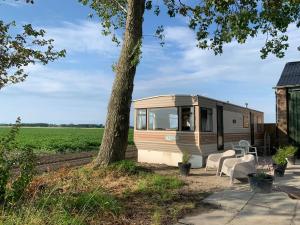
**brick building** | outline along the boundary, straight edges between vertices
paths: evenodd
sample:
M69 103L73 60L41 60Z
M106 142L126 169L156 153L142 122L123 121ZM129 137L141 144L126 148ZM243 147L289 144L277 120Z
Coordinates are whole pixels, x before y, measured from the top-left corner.
M296 62L290 62L286 64L276 87L275 86L276 100L276 133L279 146L280 145L284 145L289 143L294 144L300 145L300 61Z

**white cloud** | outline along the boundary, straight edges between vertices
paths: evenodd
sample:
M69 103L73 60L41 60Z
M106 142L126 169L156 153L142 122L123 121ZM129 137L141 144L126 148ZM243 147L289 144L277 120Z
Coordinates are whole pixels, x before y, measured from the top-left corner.
M135 86L135 97L144 97L153 93L157 94L180 93L185 93L194 94L197 90L197 94L206 93L208 96L231 101L243 105L246 101L253 107L265 111L267 121L274 121L275 115L275 107L274 92L272 89L276 84L286 62L299 60L300 54L296 49L299 44L300 37L299 30L292 25L288 30L290 47L286 53L285 58L279 59L271 55L263 61L260 57L260 50L265 41L265 37L261 36L249 40L243 45L233 42L224 46L224 53L220 56L215 56L212 51L202 50L196 47L195 34L189 29L185 27L168 27L165 29L166 33L166 46L161 50L158 61L152 57L151 60L157 62L152 71L140 71ZM147 65L148 59L144 56L142 65Z
M259 51L265 39L261 37L250 39L245 45L240 45L234 42L225 46L223 55L217 57L210 51L201 50L195 47L196 43L194 33L186 27L166 27L166 46L162 48L158 43L144 40L143 51L143 56L136 75L134 97L136 98L160 94L176 93L201 94L218 99L225 100L242 105L247 101L250 107L256 108L265 112L266 120L270 122L274 121L275 109L274 92L271 88L276 84L284 65L288 61L294 61L300 58L300 53L295 49L299 45L300 35L297 29L290 27L289 32L291 45L284 59L278 59L272 56L265 60L261 60ZM105 72L116 59L120 49L114 46L109 37L102 36L99 24L89 21L80 21L76 23L63 22L59 27L44 27L49 37L55 39L55 45L57 49L65 48L69 54L66 59L61 62L49 65L45 67L38 65L27 67L30 75L26 82L3 89L2 94L10 97L14 95L23 96L33 95L53 101L61 101L61 105L67 104L71 113L75 109L83 114L88 112L84 105L75 107L77 102L90 102L90 107L94 107L96 112L102 115L101 122L105 116L106 108L114 76L112 72ZM61 111L56 111L58 119ZM88 57L94 58L92 63ZM52 115L49 109L49 119ZM96 108L95 103L99 103ZM76 117L74 112L74 121Z
M260 49L264 44L264 37L260 37L253 39L249 39L247 43L242 45L235 42L225 45L223 55L219 56L215 56L212 51L202 50L196 47L196 43L194 35L188 28L182 27L168 27L166 30L166 40L168 47L164 49L163 53L166 60L157 66L158 75L154 75L147 79L143 80L149 86L151 86L150 82L157 84L157 79L163 85L172 85L172 81L193 81L197 79L207 81L213 80L214 81L219 80L251 82L257 81L270 83L270 78L274 78L274 74L277 79L281 72L282 68L286 61L295 60L300 57L300 53L296 49L297 43L300 38L298 30L291 28L289 32L291 45L284 59L278 59L272 56L264 60L260 60ZM169 54L170 51L176 51L179 56L175 58ZM274 79L274 86L277 80ZM256 76L260 74L265 76ZM139 88L143 88L141 85Z
M1 4L10 6L14 7L18 7L22 6L26 4L25 1L9 0L1 0L0 2L0 6Z
M108 74L91 69L92 70L86 70L60 69L56 69L39 65L32 65L25 70L29 73L29 76L25 82L14 85L4 89L3 90L4 93L14 94L17 93L21 95L26 94L32 94L38 96L45 96L54 98L58 96L70 97L77 98L75 97L83 98L87 96L93 96L102 95L107 96L110 92L113 78L112 73Z
M47 33L47 37L55 39L55 47L58 49L66 49L68 53L95 53L103 55L107 57L113 57L118 53L119 49L111 40L111 36L103 36L101 33L101 28L100 24L92 21L80 21L76 23L64 22L58 27L44 27Z

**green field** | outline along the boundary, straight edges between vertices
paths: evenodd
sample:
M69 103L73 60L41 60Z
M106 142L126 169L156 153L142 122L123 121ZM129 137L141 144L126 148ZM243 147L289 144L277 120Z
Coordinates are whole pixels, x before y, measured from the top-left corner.
M19 134L17 138L18 145L22 147L27 146L32 146L36 153L52 153L61 152L82 151L86 151L97 150L101 142L104 130L103 128L21 128ZM8 132L10 128L4 127L0 127L0 138ZM128 141L129 144L133 144L133 131L131 128L130 131Z

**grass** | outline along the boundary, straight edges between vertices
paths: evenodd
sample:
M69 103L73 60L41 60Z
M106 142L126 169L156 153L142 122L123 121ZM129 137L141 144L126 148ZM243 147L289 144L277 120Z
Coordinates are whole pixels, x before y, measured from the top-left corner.
M82 128L21 128L17 139L19 146L30 146L34 149L35 153L49 153L64 152L83 151L87 151L98 150L99 146L100 146L104 130L105 129L99 128L95 128L90 129ZM0 138L8 132L10 128L4 127L0 127ZM128 141L129 144L133 144L133 129L130 129Z
M144 174L144 177L138 181L137 191L141 193L151 195L155 194L159 196L159 198L163 199L164 200L168 200L172 199L172 197L177 193L172 190L176 190L179 189L184 185L183 181L182 181L177 178L173 176L164 176L152 173L148 174Z
M142 167L131 161L124 161L113 165L105 169L94 169L88 166L78 168L64 169L35 177L22 199L17 204L0 209L0 224L21 224L27 225L56 224L74 224L78 225L95 224L112 224L116 225L127 224L138 224L143 225L158 224L174 224L179 216L183 215L196 207L197 203L203 198L203 193L198 193L196 198L193 193L183 194L184 183L179 177L173 176L167 176L156 174Z

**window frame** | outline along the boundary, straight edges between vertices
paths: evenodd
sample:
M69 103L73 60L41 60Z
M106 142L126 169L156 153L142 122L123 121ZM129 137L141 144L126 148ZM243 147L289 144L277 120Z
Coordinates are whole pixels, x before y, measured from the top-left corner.
M195 132L196 128L196 119L195 106L193 105L187 105L183 106L180 106L180 112L181 116L180 121L181 122L180 125L180 131L185 132ZM191 130L182 130L182 108L193 108L193 129ZM178 122L179 124L179 119Z
M200 132L207 133L213 133L214 129L213 114L214 116L213 109L214 108L206 107L199 107L200 111L200 122L199 120L200 124L199 122L200 126ZM212 126L211 124L211 130L209 131L203 131L202 128L202 109L210 109L212 113L211 122Z
M244 112L243 115L243 128L250 128L250 115L248 114L247 116ZM245 118L247 118L247 123L245 123Z
M136 119L135 124L135 130L143 130L141 131L145 130L148 130L148 118L147 120L148 116L148 112L147 108L137 108L136 110L135 121ZM138 111L140 110L145 110L146 112L146 128L144 129L138 129L138 123L137 125L138 121Z
M257 127L256 132L258 133L262 133L264 129L263 128L262 116L261 115L257 115L257 121L256 125Z
M157 107L147 108L147 130L150 131L168 132L173 131L180 131L179 122L179 110L180 110L178 106L170 106L166 107ZM150 116L148 116L151 109L169 109L172 108L176 108L177 112L177 128L176 130L174 129L165 130L167 129L160 130L154 129L149 129L149 122Z

